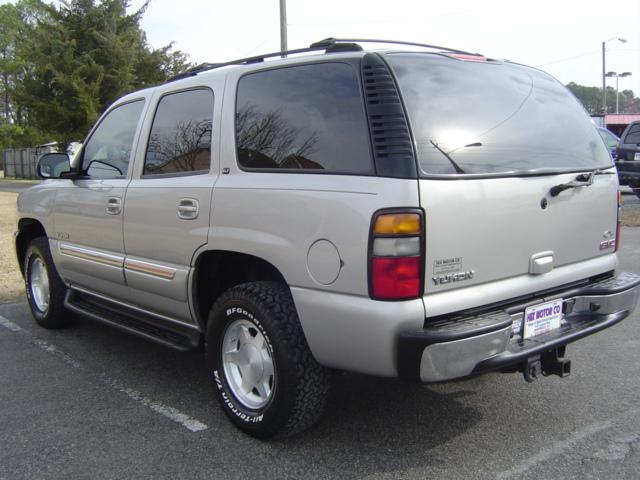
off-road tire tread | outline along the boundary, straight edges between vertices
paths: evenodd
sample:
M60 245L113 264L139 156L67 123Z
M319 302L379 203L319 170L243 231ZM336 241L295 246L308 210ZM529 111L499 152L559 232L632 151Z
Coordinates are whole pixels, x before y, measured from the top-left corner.
M29 300L29 304L36 322L42 327L48 329L59 329L67 327L72 324L74 318L71 312L67 311L64 306L64 301L67 289L60 277L55 266L49 247L48 239L45 237L39 237L32 239L28 246L24 261L25 283L25 291L29 297L29 261L34 251L43 258L49 278L50 295L48 312L44 316L35 311L31 304L31 300Z
M330 375L328 370L317 363L310 350L301 326L290 291L287 285L277 282L258 281L239 285L230 289L221 295L211 310L210 322L214 319L214 315L230 301L244 301L257 305L263 325L270 331L273 348L283 350L288 358L284 365L277 364L278 373L285 374L288 369L295 379L293 387L287 394L294 401L291 410L283 413L272 422L273 428L258 432L251 432L253 436L265 438L270 437L282 438L296 434L312 426L321 416L325 408L328 396Z

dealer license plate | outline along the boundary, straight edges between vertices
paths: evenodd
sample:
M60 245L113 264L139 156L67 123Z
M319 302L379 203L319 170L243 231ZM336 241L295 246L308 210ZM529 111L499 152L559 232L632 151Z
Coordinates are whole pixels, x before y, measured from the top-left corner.
M524 325L523 338L525 339L546 333L560 327L562 316L562 299L558 299L553 301L532 306L526 309L524 315Z

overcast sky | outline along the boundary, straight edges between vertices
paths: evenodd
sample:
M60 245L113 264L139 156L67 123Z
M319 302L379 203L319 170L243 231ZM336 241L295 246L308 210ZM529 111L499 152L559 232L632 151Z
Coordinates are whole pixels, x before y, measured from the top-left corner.
M614 0L597 2L592 0L510 0L450 0L446 2L423 0L324 0L320 2L308 0L287 0L288 46L292 48L302 47L325 37L346 37L397 39L442 45L482 53L493 58L504 58L544 69L564 83L574 81L581 84L601 86L601 42L615 36L628 39L626 45L615 40L607 43L607 71L632 71L633 77L620 79L620 90L630 88L640 96L640 0ZM279 0L152 0L142 22L150 44L157 48L174 40L174 47L188 53L194 62L218 62L255 54L279 50ZM132 8L138 8L144 0L132 0ZM607 79L609 85L615 87L615 79Z
M503 58L544 69L566 84L571 81L586 85L601 86L601 41L618 37L627 38L627 44L614 40L607 43L607 71L632 72L632 77L620 79L620 91L630 87L640 97L640 0L528 0L449 0L445 2L428 0L287 0L288 48L304 47L317 40L328 37L351 37L405 40L446 46L481 53L494 58ZM193 62L218 62L251 55L279 50L279 0L152 0L141 23L151 45L157 48L174 41L174 47L188 53ZM131 0L131 10L139 8L145 0ZM615 88L615 79L609 77L607 83Z

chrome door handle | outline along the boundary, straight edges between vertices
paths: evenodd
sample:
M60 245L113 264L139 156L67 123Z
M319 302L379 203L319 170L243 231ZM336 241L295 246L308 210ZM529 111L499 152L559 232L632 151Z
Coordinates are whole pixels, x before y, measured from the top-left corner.
M178 216L180 219L191 220L198 218L199 212L199 204L198 200L189 198L180 199L177 209L178 211Z
M112 215L117 215L121 213L122 206L122 202L120 198L118 197L109 197L107 201L107 205L106 210L107 214Z

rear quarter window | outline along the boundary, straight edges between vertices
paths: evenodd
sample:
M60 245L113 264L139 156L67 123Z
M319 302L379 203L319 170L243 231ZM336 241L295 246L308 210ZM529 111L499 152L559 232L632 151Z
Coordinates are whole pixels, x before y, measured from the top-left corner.
M629 130L625 136L624 143L632 144L636 144L640 143L640 124L636 125L631 126Z
M345 174L372 174L373 170L368 129L357 71L349 63L327 62L272 69L244 75L239 81L237 92L236 115L236 145L238 162L242 168L252 170L284 171Z

